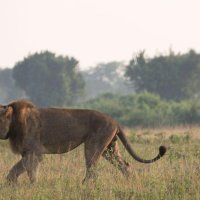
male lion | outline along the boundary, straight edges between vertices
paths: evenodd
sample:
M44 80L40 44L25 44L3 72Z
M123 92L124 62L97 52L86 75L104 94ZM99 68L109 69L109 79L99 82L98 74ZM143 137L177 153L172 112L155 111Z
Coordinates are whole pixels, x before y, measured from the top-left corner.
M13 166L6 179L15 184L19 175L26 171L27 171L31 183L36 182L36 174L39 163L42 159L42 154L60 154L72 150L84 142L85 147L86 173L85 180L91 177L92 171L91 167L95 165L101 155L108 160L120 170L126 176L128 176L128 163L122 159L118 150L117 139L119 137L129 154L136 160L142 163L152 163L159 159L165 154L166 150L165 146L160 146L158 155L153 159L149 160L145 160L136 155L120 127L118 123L110 117L102 113L93 110L73 109L51 108L38 108L29 101L21 100L10 103L6 106L0 105L0 139L9 139L11 146L13 152L21 155L22 157L20 161Z

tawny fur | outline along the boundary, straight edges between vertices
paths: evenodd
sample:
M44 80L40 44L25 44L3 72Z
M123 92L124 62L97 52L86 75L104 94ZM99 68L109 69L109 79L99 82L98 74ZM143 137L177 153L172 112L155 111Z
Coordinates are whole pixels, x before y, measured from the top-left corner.
M115 166L128 178L129 172L129 164L123 160L119 152L117 141L118 136L131 156L138 161L144 163L151 163L161 158L166 153L166 148L162 145L159 150L159 154L154 158L150 160L146 160L141 158L135 153L117 122L110 117L102 113L93 110L77 109L51 108L39 108L29 101L24 100L20 100L11 103L5 106L1 105L0 108L0 139L9 139L11 146L13 152L21 155L22 157L20 161L13 166L8 175L7 178L10 182L16 183L19 175L26 171L32 183L36 181L36 176L39 163L42 159L42 154L60 154L72 150L84 142L85 147L86 173L85 180L91 177L93 173L92 168L96 163L101 155Z

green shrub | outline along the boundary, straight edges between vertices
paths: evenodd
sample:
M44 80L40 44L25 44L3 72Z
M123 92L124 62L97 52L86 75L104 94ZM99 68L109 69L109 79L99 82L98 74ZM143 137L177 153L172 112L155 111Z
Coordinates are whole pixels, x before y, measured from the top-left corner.
M189 124L200 124L200 100L190 101L192 100L183 101L179 102L162 100L159 96L148 92L142 92L144 93L119 96L121 95L105 94L98 98L91 100L81 105L82 108L86 108L98 110L105 113L109 115L115 119L120 123L124 125L131 126L155 127L162 126L171 126Z

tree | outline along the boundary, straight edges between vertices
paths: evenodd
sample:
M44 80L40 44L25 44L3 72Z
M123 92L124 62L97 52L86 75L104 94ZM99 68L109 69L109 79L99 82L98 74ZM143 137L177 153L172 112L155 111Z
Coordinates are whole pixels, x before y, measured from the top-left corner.
M17 63L14 68L14 77L18 86L23 89L30 98L36 103L41 106L56 105L62 106L65 105L70 105L74 104L80 95L83 94L84 86L84 81L78 68L78 62L76 59L62 56L57 56L53 53L46 51L47 52L36 53L27 57L22 61Z
M134 58L130 62L128 66L127 65L126 76L131 80L134 85L135 89L139 92L144 90L158 94L163 98L168 99L173 99L178 100L186 98L192 98L200 95L200 78L199 80L200 73L200 55L192 50L185 54L175 54L171 51L169 55L165 56L161 55L150 59L146 59L144 51L140 53Z
M2 69L4 70L0 70L0 102L4 104L9 102L15 99L21 98L21 97L25 96L24 91L23 92L20 88L16 87L15 80L13 78L13 70L11 69Z
M125 67L124 63L118 62L110 62L108 63L102 63L98 64L95 68L92 68L83 72L84 79L86 83L86 93L87 99L95 98L96 97L100 95L108 92L111 93L122 94L126 94L132 91L132 86L128 84L127 78L124 77Z

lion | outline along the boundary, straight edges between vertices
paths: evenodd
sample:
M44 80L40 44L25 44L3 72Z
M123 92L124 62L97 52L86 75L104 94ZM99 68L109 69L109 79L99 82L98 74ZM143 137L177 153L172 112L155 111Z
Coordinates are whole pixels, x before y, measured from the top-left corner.
M100 112L94 110L61 108L40 108L36 106L31 102L27 100L18 100L6 105L0 105L0 139L4 140L9 139L11 148L14 153L21 155L21 160L19 161L12 167L7 176L7 180L12 183L17 183L17 179L22 173L27 172L29 178L31 183L35 183L37 176L37 172L39 164L42 160L42 154L61 154L70 151L84 143L84 149L86 168L86 174L83 183L94 175L92 168L102 156L121 171L124 176L128 178L129 172L129 164L120 156L117 140L119 138L127 151L135 160L144 163L152 163L158 160L166 153L166 146L160 146L158 155L155 158L148 160L140 158L133 150L119 124L109 116Z

